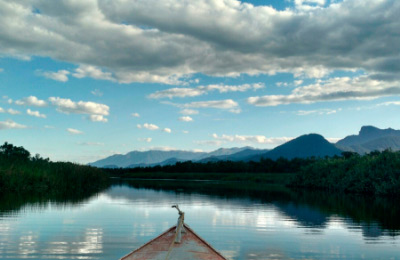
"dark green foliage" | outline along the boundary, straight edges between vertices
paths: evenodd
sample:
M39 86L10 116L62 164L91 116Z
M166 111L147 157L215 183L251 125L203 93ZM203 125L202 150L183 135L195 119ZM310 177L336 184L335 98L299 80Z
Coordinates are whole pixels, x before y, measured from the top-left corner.
M82 194L91 191L98 190L106 185L108 179L105 173L100 169L88 166L84 166L71 163L61 162L50 162L48 158L44 159L37 154L32 158L29 152L22 147L18 147L5 143L0 148L0 193L11 192L20 192L41 193L45 192L66 193L77 193Z
M199 163L189 161L185 162L178 162L174 165L147 167L108 169L103 169L113 177L142 179L171 179L194 180L212 180L235 181L248 181L281 184L286 185L293 179L294 173L299 171L301 167L309 164L316 159L305 159L297 158L289 160L280 157L279 160L263 159L259 162L250 161L250 162L219 161L215 162Z
M294 180L292 185L316 189L323 189L337 191L383 195L396 195L400 194L400 152L392 152L387 150L383 152L374 151L367 155L361 156L354 154L346 153L344 157L326 158L304 167Z

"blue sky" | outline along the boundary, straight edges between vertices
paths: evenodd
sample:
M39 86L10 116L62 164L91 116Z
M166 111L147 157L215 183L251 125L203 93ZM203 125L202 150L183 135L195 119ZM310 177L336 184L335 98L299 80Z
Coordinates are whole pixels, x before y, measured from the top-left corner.
M0 1L0 142L10 142L51 159L87 163L117 153L125 153L133 150L174 149L210 151L222 147L251 146L261 148L272 148L302 134L319 133L332 142L349 134L356 134L362 125L372 125L382 128L400 128L398 117L400 101L400 37L398 33L400 2L394 0L336 1L321 0L267 1L204 0L126 1L120 0L56 1Z

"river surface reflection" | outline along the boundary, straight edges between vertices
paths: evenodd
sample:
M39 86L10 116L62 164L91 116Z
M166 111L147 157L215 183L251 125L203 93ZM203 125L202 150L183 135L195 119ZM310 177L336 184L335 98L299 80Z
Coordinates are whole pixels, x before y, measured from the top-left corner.
M26 202L10 197L0 199L0 259L118 259L175 224L178 216L177 212L171 208L171 204L178 204L185 213L185 221L201 236L229 259L400 259L400 211L397 201L382 199L292 191L273 187L247 186L243 184L222 185L214 183L149 182L117 183L105 191L86 199L66 202L41 199Z

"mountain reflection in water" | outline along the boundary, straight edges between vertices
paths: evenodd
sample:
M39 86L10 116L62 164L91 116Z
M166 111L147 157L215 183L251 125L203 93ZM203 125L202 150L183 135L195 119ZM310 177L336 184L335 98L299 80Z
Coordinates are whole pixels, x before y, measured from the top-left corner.
M186 214L185 220L191 227L224 255L232 259L337 259L341 258L362 259L394 259L400 251L400 210L396 199L365 197L360 196L291 190L283 187L268 185L238 183L159 181L116 181L110 188L100 193L79 198L63 197L24 196L6 195L0 198L0 258L21 259L25 258L48 259L118 259L176 223L177 213L169 207L177 202Z

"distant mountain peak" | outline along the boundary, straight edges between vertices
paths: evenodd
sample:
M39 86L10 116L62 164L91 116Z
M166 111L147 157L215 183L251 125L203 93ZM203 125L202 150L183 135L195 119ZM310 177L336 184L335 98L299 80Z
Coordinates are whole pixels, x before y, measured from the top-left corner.
M298 158L321 157L329 156L340 155L342 151L326 140L323 136L319 134L312 133L310 134L302 135L288 142L283 144L264 154L260 156L254 157L254 161L261 157L273 159L278 159L279 157L283 157L289 159Z
M365 135L374 134L380 131L382 131L382 130L376 127L372 126L362 126L359 132L359 135Z
M362 126L358 135L352 135L348 136L341 140L336 143L338 147L344 150L356 152L360 154L368 153L375 150L383 150L387 149L398 150L400 149L400 130L395 130L391 128L383 129L378 128L374 126Z

